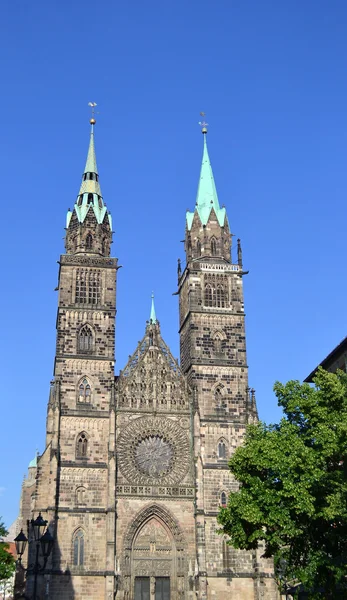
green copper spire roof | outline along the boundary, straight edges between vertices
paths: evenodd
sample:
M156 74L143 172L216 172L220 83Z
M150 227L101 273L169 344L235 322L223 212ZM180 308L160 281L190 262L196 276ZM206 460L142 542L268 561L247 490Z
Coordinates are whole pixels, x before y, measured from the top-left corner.
M150 319L150 323L155 324L157 323L155 308L154 303L154 294L152 293L151 299L152 297L151 308Z
M30 462L28 466L28 468L37 467L37 458L38 454L36 452L35 458L33 458Z
M220 208L211 164L209 157L206 137L207 129L203 127L204 142L203 155L199 182L196 201L196 210L203 225L207 224L212 208L214 208L220 226L224 225L226 217L226 212L225 208ZM191 228L195 212L190 212L188 211L186 216L188 229L190 230Z
M87 159L84 172L85 173L89 172L98 174L96 158L94 140L94 124L92 124L91 127L91 133Z
M112 230L112 223L111 216L108 212L103 200L99 182L99 178L96 159L94 136L94 128L95 120L91 118L91 131L87 159L77 200L74 206L74 209L80 223L83 223L90 208L92 207L98 223L101 224L107 213L111 230ZM68 228L73 212L68 210L66 227Z

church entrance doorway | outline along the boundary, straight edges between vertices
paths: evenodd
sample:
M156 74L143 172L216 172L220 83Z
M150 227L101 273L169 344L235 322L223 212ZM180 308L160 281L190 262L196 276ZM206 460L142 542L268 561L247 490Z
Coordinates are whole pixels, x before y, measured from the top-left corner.
M135 595L134 593L135 600L170 600L170 577L136 577L135 580Z

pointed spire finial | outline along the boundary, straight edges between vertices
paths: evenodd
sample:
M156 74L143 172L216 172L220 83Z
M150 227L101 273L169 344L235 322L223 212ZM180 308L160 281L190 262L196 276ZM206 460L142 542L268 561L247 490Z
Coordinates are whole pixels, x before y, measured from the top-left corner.
M154 302L154 294L152 291L151 300L151 305L150 322L152 324L156 324L157 322L155 309Z
M200 125L202 129L201 130L204 136L205 134L206 136L208 129L207 131L208 124L204 119L204 118L206 115L206 113L204 112L200 112L200 116L203 117L203 120L199 122L199 126Z
M92 129L96 122L95 117L95 108L97 105L97 103L93 102L89 102L88 105L89 106L91 107L91 116L92 114L90 121L91 126L92 124Z

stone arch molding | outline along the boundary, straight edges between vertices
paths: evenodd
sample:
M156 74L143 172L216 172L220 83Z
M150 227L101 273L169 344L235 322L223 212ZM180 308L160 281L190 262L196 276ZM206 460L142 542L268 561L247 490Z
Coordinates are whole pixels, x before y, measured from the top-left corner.
M169 510L158 504L151 504L142 509L135 517L129 526L124 538L124 553L125 557L131 552L134 539L139 530L144 526L146 522L153 518L157 518L170 532L176 545L176 550L184 550L186 546L184 535L180 526Z

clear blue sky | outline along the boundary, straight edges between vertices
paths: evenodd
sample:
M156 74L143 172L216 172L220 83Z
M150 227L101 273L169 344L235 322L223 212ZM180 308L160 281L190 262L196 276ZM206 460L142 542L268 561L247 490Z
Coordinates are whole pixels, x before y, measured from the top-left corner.
M21 480L35 449L44 450L46 409L55 349L57 262L62 251L66 210L75 202L86 157L89 132L87 101L98 102L96 146L102 192L113 217L115 231L113 253L124 267L118 272L117 371L123 367L142 335L149 314L151 290L155 290L157 311L164 337L175 355L179 356L176 286L177 257L182 256L186 209L194 207L202 150L202 137L197 124L200 110L206 111L210 125L208 143L220 201L226 205L232 231L242 239L245 266L251 273L244 279L250 385L256 388L260 417L270 423L281 416L272 391L274 380L302 379L346 334L347 78L347 1L228 0L124 1L7 0L1 10L1 194L2 198L1 307L1 359L0 512L9 526L18 511Z

